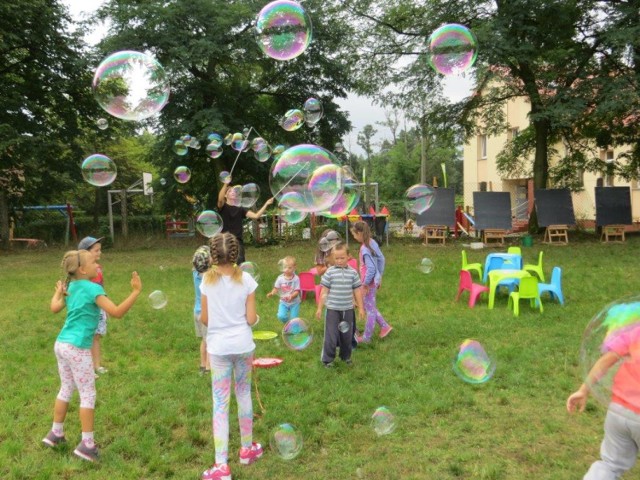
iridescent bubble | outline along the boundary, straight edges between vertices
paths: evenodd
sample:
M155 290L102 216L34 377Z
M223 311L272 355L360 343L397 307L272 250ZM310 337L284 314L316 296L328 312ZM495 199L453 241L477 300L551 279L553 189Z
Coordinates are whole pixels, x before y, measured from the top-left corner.
M173 146L173 150L177 155L182 156L186 155L188 152L188 148L185 144L183 140L176 140Z
M242 133L234 133L232 137L231 143L231 147L235 150L239 152L244 151L248 148L249 144L249 140L246 140Z
M280 120L280 126L285 130L291 132L299 129L304 123L305 119L304 114L301 110L297 109L289 109Z
M430 36L427 42L428 48L428 62L435 71L444 75L455 75L463 73L473 65L477 56L477 40L473 32L463 25L455 24L446 24L434 31Z
M305 121L308 127L312 127L316 125L323 115L323 109L322 102L317 99L312 97L306 100L303 107L305 117Z
M338 153L342 153L344 151L344 147L342 143L338 142L339 143L336 143L334 147L334 151Z
M290 460L298 456L302 449L303 445L302 436L291 424L285 423L279 425L273 429L270 435L270 447L274 453L284 460Z
M337 244L342 242L342 238L340 234L334 230L329 230L319 239L318 243L318 247L322 252L327 252L333 248Z
M394 415L390 411L387 407L381 406L376 409L372 415L371 420L371 425L373 429L378 436L387 435L393 432L396 428L395 419Z
M249 208L253 207L258 199L260 194L260 190L257 184L253 183L249 183L242 186L242 194L241 206L245 208Z
M166 184L166 179L162 178L159 181L162 186L165 186Z
M410 187L405 193L404 204L406 209L413 213L420 214L429 209L433 204L435 197L435 193L434 188L426 184L417 184Z
M226 200L229 205L234 206L241 206L242 202L242 185L236 185L229 188L226 195Z
M226 135L224 139L224 144L228 146L231 145L234 136L235 135L230 133Z
M423 258L420 263L419 268L419 270L423 273L428 274L432 272L434 268L434 264L433 261L428 258Z
M316 173L319 168L329 165L337 165L337 161L333 154L319 146L308 144L302 144L290 148L284 151L277 161L273 162L270 171L270 190L282 208L310 212L319 212L327 210L342 192L344 185L343 176L337 173L333 167ZM295 202L283 200L295 195ZM336 182L325 181L328 177ZM324 190L319 190L321 185Z
M266 145L268 145L268 143L264 138L260 137L255 137L251 142L251 148L256 152L263 148Z
M219 148L221 147L223 143L223 139L222 138L219 134L215 133L210 133L207 138L209 142L210 145L214 146L214 148Z
M342 333L346 333L349 331L350 327L350 323L346 321L340 321L338 325L338 330Z
M213 143L209 143L205 149L205 150L208 156L215 159L221 156L223 152L222 148L221 148Z
M282 331L282 338L285 345L289 348L297 351L305 349L312 343L313 337L313 333L311 325L302 318L294 318L284 323Z
M301 222L305 220L308 215L307 212L303 212L295 210L282 209L280 214L284 221L290 224L296 224Z
M281 272L283 272L285 268L285 265L286 263L284 259L279 259L278 262L278 270Z
M192 136L188 134L187 134L183 136L179 139L184 143L184 145L188 147L191 146Z
M590 320L584 332L580 349L579 364L581 375L594 398L605 407L610 404L614 378L618 378L622 381L632 376L637 378L637 366L640 361L638 346L640 342L640 296L630 296L615 301L607 305ZM589 378L588 374L599 358L606 352L615 352L620 359L596 382Z
M192 138L189 144L189 147L193 149L198 150L201 148L201 144L199 140L196 138Z
M353 209L357 207L361 197L361 189L358 183L359 183L353 172L349 167L342 167L342 174L344 178L344 186L342 194L337 197L334 202L328 210L320 213L322 215L329 218L341 218L350 213Z
M221 217L217 212L210 210L205 210L199 214L196 220L196 228L199 233L208 238L210 238L221 231L223 226L223 222Z
M85 181L94 186L101 187L109 185L116 179L117 173L117 168L115 163L107 156L100 154L92 154L84 159L81 166L81 172Z
M178 166L174 171L174 177L177 182L182 184L186 183L190 180L191 176L191 172L189 168L185 166Z
M224 184L227 184L231 182L231 177L230 172L226 171L221 171L219 175L219 177L220 181Z
M247 127L245 127L242 132L243 136L246 138L248 137L251 131L251 129Z
M277 0L268 4L259 12L256 23L256 31L259 48L268 56L277 60L290 60L302 54L311 42L312 34L312 24L303 7L298 2L287 0Z
M107 112L113 116L124 120L139 121L157 114L168 101L170 90L168 77L164 69L156 59L149 55L135 51L120 51L110 55L103 60L96 70L92 83L93 93L99 105Z
M271 156L271 149L269 145L267 144L263 144L260 149L254 152L254 156L259 162L263 163L267 161Z
M99 118L96 123L97 127L101 130L104 130L108 128L109 124L107 120L103 118Z
M155 290L149 294L148 299L150 306L155 309L162 309L167 305L168 301L167 297L164 292L159 290Z
M244 272L245 272L252 276L255 281L259 282L260 278L260 274L258 266L253 262L249 261L245 261L247 262L243 262L240 266L240 269Z
M273 149L272 154L275 160L278 160L280 156L285 150L285 146L281 144L277 145Z
M490 357L482 346L478 341L467 339L461 344L455 357L452 366L454 371L459 378L468 383L475 383L473 384L483 383L489 380L495 372L496 364Z

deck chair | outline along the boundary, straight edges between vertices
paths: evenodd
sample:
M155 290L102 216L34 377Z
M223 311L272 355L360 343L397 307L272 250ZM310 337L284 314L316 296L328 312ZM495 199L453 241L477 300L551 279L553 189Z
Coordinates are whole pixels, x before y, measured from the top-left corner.
M473 270L477 272L479 276L479 280L482 280L483 276L482 268L483 268L481 263L468 263L467 258L467 254L465 250L462 250L462 264L461 269L469 271Z
M552 300L557 299L561 305L564 305L564 299L562 291L561 282L562 270L559 266L555 266L552 271L551 279L551 283L538 283L538 290L541 297L544 292L549 293Z
M543 251L539 251L538 264L525 264L523 268L524 270L535 273L542 282L545 282L545 277L544 275L542 262L543 258Z
M315 287L315 279L314 275L310 272L302 272L298 274L298 276L300 281L301 299L305 300L307 292L313 292L315 296Z
M458 292L456 297L456 301L458 301L462 292L466 290L470 292L470 295L468 303L469 307L473 308L479 295L480 295L484 292L488 292L489 288L483 285L473 283L471 273L467 270L460 270L460 274Z
M512 254L522 255L521 248L518 246L512 246L508 248L507 253Z
M538 290L538 279L532 276L530 277L524 277L520 279L519 290L510 293L508 303L508 308L513 307L514 315L519 316L519 301L522 299L529 299L532 308L539 308L541 313L544 311Z

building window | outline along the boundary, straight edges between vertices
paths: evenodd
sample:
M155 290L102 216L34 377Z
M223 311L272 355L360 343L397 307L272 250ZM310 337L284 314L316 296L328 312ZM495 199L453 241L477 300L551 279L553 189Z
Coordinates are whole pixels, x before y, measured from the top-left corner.
M480 135L478 138L479 145L478 146L479 154L479 158L482 159L487 159L487 135Z
M613 164L614 162L614 154L613 150L608 150L603 153L604 161L608 164ZM612 175L606 174L604 178L604 186L605 186L609 187L614 186L614 175ZM610 167L613 168L613 165Z
M519 135L519 129L520 128L517 127L509 129L508 134L508 138L510 141L516 139Z

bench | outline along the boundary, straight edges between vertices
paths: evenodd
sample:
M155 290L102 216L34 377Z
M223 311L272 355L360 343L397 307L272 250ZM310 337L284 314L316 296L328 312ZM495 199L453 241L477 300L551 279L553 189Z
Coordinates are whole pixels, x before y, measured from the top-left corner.
M619 225L607 225L602 227L601 241L607 243L612 243L616 242L621 243L625 241L625 225Z
M447 225L428 225L424 227L425 239L424 245L429 245L429 240L431 240L435 243L440 243L443 245L445 245L447 233Z
M503 229L484 229L482 235L483 243L487 245L491 242L489 241L495 241L494 244L504 245L504 238L507 232Z
M24 238L11 238L9 242L16 242L23 245L28 249L39 249L46 248L47 246L46 242L42 240L38 239Z
M192 237L196 234L190 227L190 222L186 221L178 221L167 219L165 222L165 230L167 238L175 238Z
M568 225L550 225L546 227L543 243L554 244L568 244Z

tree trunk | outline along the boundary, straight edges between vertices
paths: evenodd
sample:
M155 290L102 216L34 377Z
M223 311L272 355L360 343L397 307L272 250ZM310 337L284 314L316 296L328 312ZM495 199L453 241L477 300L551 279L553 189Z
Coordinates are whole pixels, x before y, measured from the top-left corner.
M533 169L534 185L534 189L546 189L548 178L548 136L550 127L548 120L537 120L533 122L535 132L536 145ZM540 228L537 219L537 212L534 210L529 218L529 232L533 233L537 232L540 233Z
M121 195L121 218L122 226L121 224L123 238L128 238L128 229L127 206L127 194L124 190Z
M8 199L5 191L0 191L0 247L6 250L10 248L9 235L9 231L10 227L9 222L9 210Z

